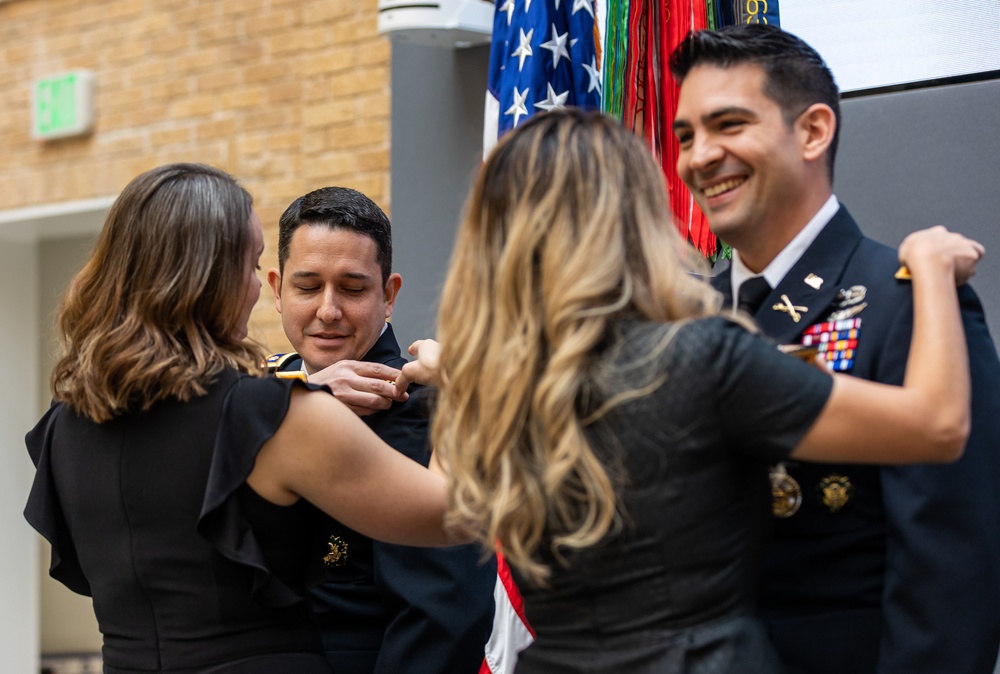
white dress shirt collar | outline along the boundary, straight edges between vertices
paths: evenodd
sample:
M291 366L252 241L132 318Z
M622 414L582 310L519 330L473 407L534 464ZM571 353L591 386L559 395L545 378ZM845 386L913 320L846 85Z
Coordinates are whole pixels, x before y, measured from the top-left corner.
M806 225L772 261L761 273L773 290L777 286L800 258L839 209L840 205L835 195L831 196ZM741 261L738 251L734 249L732 254L731 273L731 287L734 306L740 286L748 279L758 275L754 273Z

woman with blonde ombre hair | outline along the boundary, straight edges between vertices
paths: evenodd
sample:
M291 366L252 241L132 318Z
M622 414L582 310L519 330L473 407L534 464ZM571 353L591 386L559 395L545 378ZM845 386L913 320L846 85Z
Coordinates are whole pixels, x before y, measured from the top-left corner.
M151 170L133 179L114 203L89 262L70 284L57 321L63 352L53 374L54 405L25 439L37 471L24 516L52 545L51 575L76 592L91 596L104 641L103 656L105 673L172 672L187 674L330 674L319 632L312 622L304 596L307 580L320 580L323 560L333 550L316 525L320 510L370 537L406 545L439 545L451 542L442 527L446 502L443 480L384 444L360 419L325 390L296 381L264 377L262 350L246 339L248 321L262 285L256 274L264 237L249 194L227 173L200 164L173 164Z
M752 605L756 566L770 516L767 462L792 457L802 460L872 462L950 461L960 456L968 430L968 368L954 285L972 274L982 246L937 227L905 240L900 254L913 273L917 312L906 386L892 387L836 376L780 352L747 330L748 321L720 315L718 296L693 274L697 267L672 224L662 174L643 142L609 118L572 109L537 115L505 136L485 162L470 198L442 295L439 340L414 343L418 360L404 367L399 386L412 376L435 379L440 388L433 434L435 457L450 480L450 524L476 533L488 548L500 547L513 569L536 640L518 659L516 673L625 672L767 673L781 670Z

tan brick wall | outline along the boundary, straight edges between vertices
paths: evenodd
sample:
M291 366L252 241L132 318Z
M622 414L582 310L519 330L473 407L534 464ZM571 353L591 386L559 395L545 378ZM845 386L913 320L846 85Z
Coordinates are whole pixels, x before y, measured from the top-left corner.
M359 189L389 210L389 43L376 33L376 0L11 0L0 5L0 210L117 194L137 173L170 161L196 161L216 165L238 177L253 194L265 229L266 252L262 267L276 266L277 218L291 200L312 188L335 183ZM97 84L97 123L94 133L84 138L39 142L30 137L30 89L35 79L81 68L94 70ZM252 334L274 350L287 348L269 290L265 286L252 321Z

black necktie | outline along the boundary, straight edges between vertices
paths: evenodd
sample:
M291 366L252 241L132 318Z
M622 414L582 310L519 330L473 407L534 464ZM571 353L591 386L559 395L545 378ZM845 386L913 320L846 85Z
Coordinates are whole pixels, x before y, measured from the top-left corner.
M741 285L738 292L738 301L737 308L753 317L764 300L771 291L771 287L763 276L757 276L744 281Z

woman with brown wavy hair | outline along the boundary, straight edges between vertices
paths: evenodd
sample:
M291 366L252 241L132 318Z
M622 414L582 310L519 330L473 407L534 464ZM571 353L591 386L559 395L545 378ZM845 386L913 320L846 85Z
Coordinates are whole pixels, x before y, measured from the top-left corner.
M52 544L51 575L76 592L92 596L104 643L105 673L154 672L252 674L329 672L318 632L311 623L303 594L305 583L331 547L313 536L316 507L366 535L402 544L420 545L449 543L442 529L445 500L443 480L386 446L352 413L330 395L300 382L263 377L263 353L246 339L248 318L261 290L256 268L263 249L263 234L249 194L224 172L199 164L172 164L135 177L113 205L92 256L67 291L57 322L63 350L53 375L54 405L25 439L37 471L24 515Z
M828 374L777 350L748 332L748 323L719 315L718 295L699 279L672 223L661 172L641 140L607 117L567 110L538 115L505 136L486 162L471 195L443 293L437 343L417 342L418 361L404 367L404 375L437 373L441 392L432 434L436 457L450 480L450 523L477 532L485 546L502 548L524 596L526 614L538 638L519 658L516 672L684 672L767 673L781 670L752 607L756 565L770 515L767 462L789 457L812 461L902 462L955 460L961 452L968 429L969 399L968 367L954 284L972 274L983 247L940 228L912 236L900 249L913 274L917 313L905 387L890 387Z

